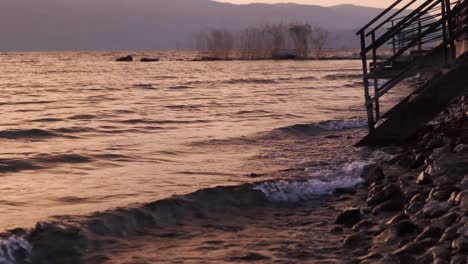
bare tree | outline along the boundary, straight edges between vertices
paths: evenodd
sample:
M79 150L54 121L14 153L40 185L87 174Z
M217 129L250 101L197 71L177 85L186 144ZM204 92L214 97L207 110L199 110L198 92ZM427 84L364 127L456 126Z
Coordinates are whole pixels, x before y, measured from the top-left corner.
M203 57L207 57L213 59L229 59L234 48L234 37L232 33L226 30L222 29L216 29L214 28L204 32L201 32L195 36L196 38L196 44L200 54Z
M294 23L289 25L277 24L269 24L261 26L245 28L244 30L234 33L225 29L218 29L214 28L200 33L195 36L196 45L200 55L203 57L217 59L230 59L234 58L249 59L266 59L280 57L285 54L284 58L293 58L298 57L307 58L309 53L309 48L314 48L316 52L316 56L319 57L328 39L329 33L324 29L318 26L313 27L308 24L300 23Z
M304 58L307 57L309 49L309 41L312 30L311 26L308 24L301 24L295 23L297 24L291 24L289 27L289 32L294 44L294 48L297 55Z
M311 46L315 51L315 55L317 58L322 56L322 53L323 49L329 38L329 31L319 26L314 26L313 28L312 26L312 31L310 37L310 42Z
M272 45L271 56L273 57L277 55L281 50L285 49L286 45L285 27L281 24L277 24L279 25L274 25L269 28L269 30L271 37Z

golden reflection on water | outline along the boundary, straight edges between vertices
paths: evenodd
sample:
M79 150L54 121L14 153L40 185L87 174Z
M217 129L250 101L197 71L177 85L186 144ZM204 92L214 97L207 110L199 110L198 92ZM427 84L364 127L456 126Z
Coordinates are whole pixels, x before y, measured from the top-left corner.
M0 81L2 117L0 121L0 229L30 226L40 220L53 215L83 214L138 202L145 202L216 185L236 184L253 180L243 176L252 171L273 171L287 165L279 163L265 168L253 158L262 150L252 146L211 146L208 140L236 138L300 123L311 123L327 120L363 117L362 96L359 61L313 61L199 62L164 61L157 63L114 63L115 53L28 53L23 54L4 54L0 56Z

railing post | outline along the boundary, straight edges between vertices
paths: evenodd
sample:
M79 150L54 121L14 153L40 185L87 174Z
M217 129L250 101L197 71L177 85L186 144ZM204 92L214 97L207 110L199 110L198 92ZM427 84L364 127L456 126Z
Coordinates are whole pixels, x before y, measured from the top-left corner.
M397 54L396 53L396 44L395 35L393 35L392 40L393 51L393 55ZM392 22L392 29L394 26L394 22L392 19L391 24Z
M445 0L442 0L441 3L441 7L442 13L441 11L442 17L442 27L443 41L444 45L446 45L447 41L447 22L446 18L447 18L446 8L446 4ZM444 46L443 54L444 56L444 62L447 63L447 50L445 46Z
M420 17L418 20L418 40L419 38L418 48L419 54L417 55L421 56L422 50L422 40L421 36L422 32L422 23Z
M374 129L374 124L375 126L373 115L373 106L369 91L368 73L367 66L367 56L365 51L366 47L365 38L365 33L364 31L360 33L361 39L361 48L362 52L361 52L363 71L364 90L365 98L365 104L367 112L368 122L369 133L373 133Z
M450 0L445 0L446 9L448 20L447 18L448 32L450 40L451 58L454 61L456 58L456 49L454 27L453 20L455 17L453 13L452 12Z
M378 94L378 90L379 88L377 76L373 76L374 82L374 88L375 108L375 113L376 117L375 121L378 121L380 118L380 106ZM375 47L373 47L372 52L374 69L376 68L377 62L377 48ZM372 32L372 43L376 42L375 41L375 32Z

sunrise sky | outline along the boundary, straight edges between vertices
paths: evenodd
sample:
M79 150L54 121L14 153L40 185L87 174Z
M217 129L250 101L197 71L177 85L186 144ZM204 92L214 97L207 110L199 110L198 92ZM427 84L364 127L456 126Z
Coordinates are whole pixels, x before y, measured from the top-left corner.
M330 6L342 4L352 4L364 6L383 7L388 7L395 0L357 0L353 1L349 0L217 0L220 2L228 2L236 4L257 3L292 3L308 4L315 5Z

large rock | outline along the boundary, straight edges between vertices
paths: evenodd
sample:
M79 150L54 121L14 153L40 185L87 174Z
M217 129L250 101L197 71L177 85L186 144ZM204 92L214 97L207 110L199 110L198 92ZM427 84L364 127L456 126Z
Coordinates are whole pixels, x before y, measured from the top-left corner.
M447 228L442 235L440 239L440 241L451 241L455 239L458 235L457 233L459 229L464 225L460 223L457 223Z
M371 165L366 165L363 169L362 173L361 174L361 178L364 179L367 184L370 184L375 182L379 182L383 180L385 178L383 170L379 165L375 164L369 164Z
M436 137L430 140L429 141L426 146L426 149L430 150L443 146L444 142L442 138L440 137Z
M430 238L428 238L420 241L414 241L409 243L404 246L393 252L393 255L416 254L419 254L423 252L428 248L432 246L436 243L436 241Z
M400 187L396 184L388 184L388 185L381 187L383 186L376 186L370 190L368 196L367 200L367 204L370 206L375 206L390 200L403 200L404 198L403 192L401 191Z
M431 238L439 240L444 231L442 228L435 226L428 226L430 227L426 227L423 231L415 240L416 241L420 241L429 238Z
M436 246L431 248L426 252L431 255L432 255L432 258L435 259L440 259L449 260L451 256L450 247L450 245L439 245L441 246Z
M468 190L468 176L465 176L463 180L456 186L462 191Z
M116 59L117 62L131 62L133 61L133 57L130 55L122 57Z
M468 238L464 237L462 237L458 239L453 241L452 244L452 248L455 252L460 253L468 253Z
M464 191L459 194L460 198L459 197L460 205L461 209L465 211L466 212L468 212L468 190L466 190Z
M403 207L403 201L400 199L396 199L394 200L390 200L382 203L374 208L372 212L375 215L381 212L393 212L400 211Z
M425 171L422 171L418 176L416 182L418 185L422 185L429 184L432 182L432 176L430 174Z
M354 225L363 219L362 209L358 208L350 208L341 212L337 217L337 218L335 222L336 224L345 225Z
M460 255L462 254L453 256L450 264L466 264L468 263L467 256L465 255Z
M448 212L449 208L448 204L444 202L433 201L429 201L424 207L422 210L423 210L423 215L428 218L432 218L439 217L443 215Z
M438 186L436 187L431 189L430 193L429 194L428 200L445 201L447 201L448 200L455 189L453 186Z
M364 232L356 232L346 237L344 241L344 246L347 247L351 247L355 248L366 244L370 242L370 236L368 235Z
M457 153L468 153L468 144L461 144L457 145L454 149L454 152Z

